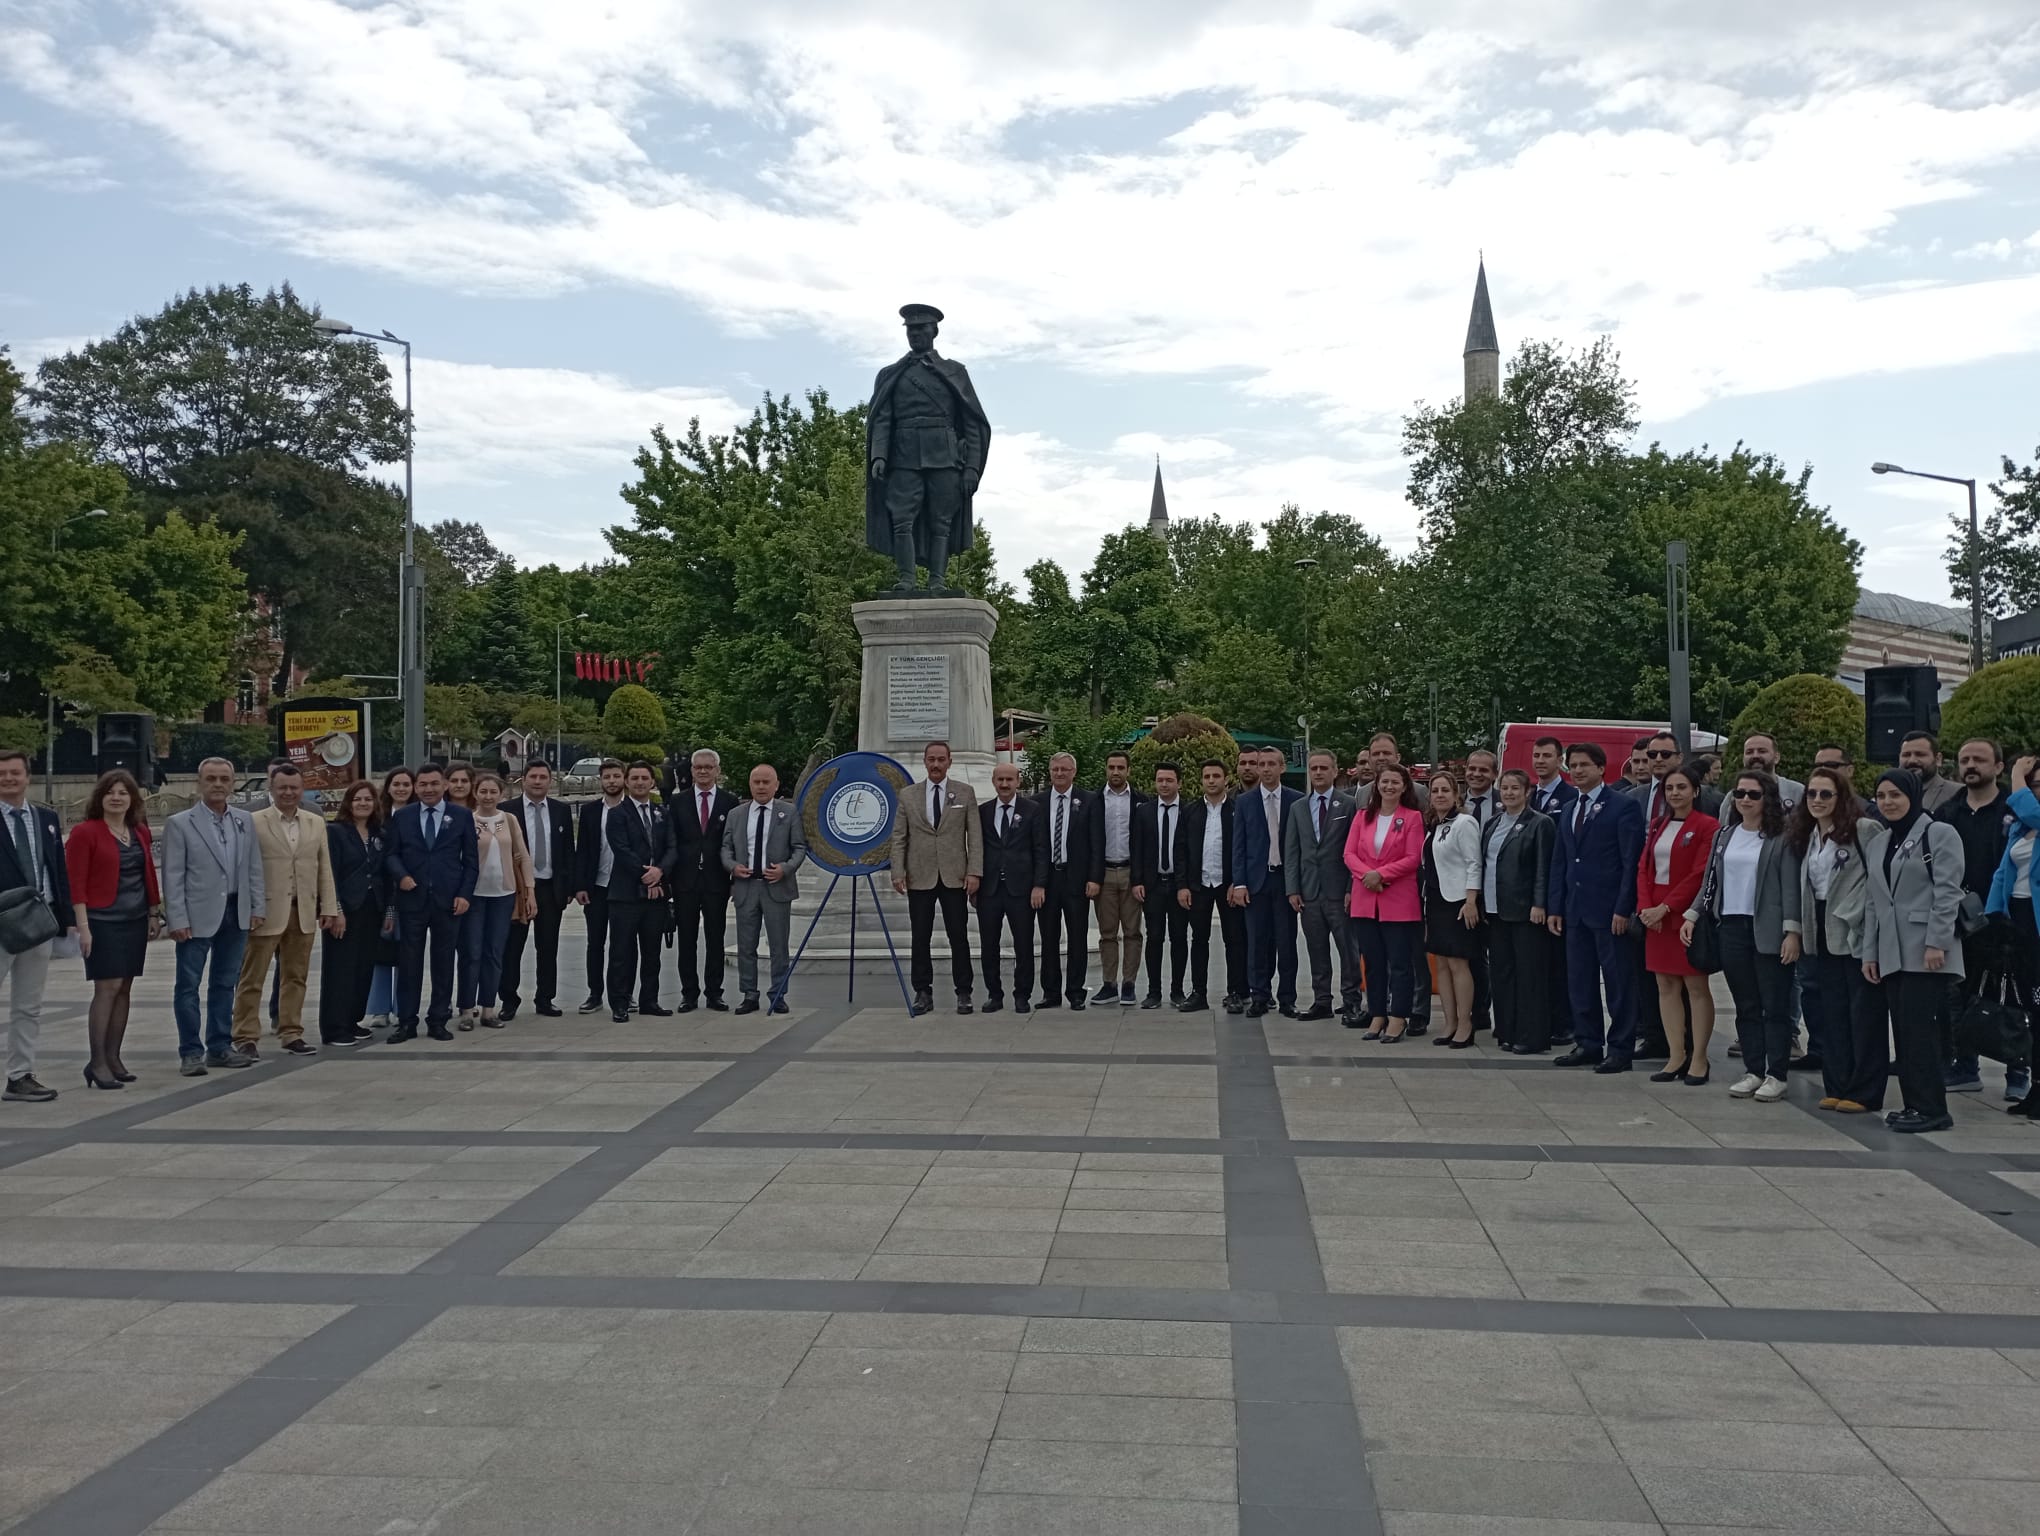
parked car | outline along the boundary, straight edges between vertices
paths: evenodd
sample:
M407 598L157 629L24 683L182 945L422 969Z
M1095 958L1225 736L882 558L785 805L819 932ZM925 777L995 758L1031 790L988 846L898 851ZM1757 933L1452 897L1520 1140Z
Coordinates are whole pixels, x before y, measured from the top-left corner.
M252 776L243 780L230 797L231 804L251 811L266 808L270 803L266 776ZM319 814L324 814L322 791L308 787L303 793L301 807Z
M602 761L600 757L591 756L577 759L562 776L556 790L561 797L576 796L592 796L600 794L599 768Z

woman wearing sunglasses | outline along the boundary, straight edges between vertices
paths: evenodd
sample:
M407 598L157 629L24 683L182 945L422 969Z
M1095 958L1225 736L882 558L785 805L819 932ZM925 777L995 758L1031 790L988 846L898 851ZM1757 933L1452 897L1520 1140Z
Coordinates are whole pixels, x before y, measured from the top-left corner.
M1888 1023L1881 994L1866 981L1857 957L1869 891L1858 823L1859 800L1846 769L1816 766L1810 773L1788 835L1801 860L1801 907L1806 948L1817 974L1817 986L1809 991L1808 1026L1823 1075L1822 1109L1852 1114L1881 1109L1889 1075Z
M1745 769L1735 777L1728 804L1731 809L1715 839L1701 893L1682 926L1681 942L1690 944L1696 919L1703 910L1711 913L1718 925L1723 972L1735 1004L1737 1032L1746 1073L1729 1090L1732 1097L1770 1103L1783 1100L1794 1029L1791 1016L1792 969L1800 955L1801 862L1784 835L1784 812L1775 777L1761 770Z

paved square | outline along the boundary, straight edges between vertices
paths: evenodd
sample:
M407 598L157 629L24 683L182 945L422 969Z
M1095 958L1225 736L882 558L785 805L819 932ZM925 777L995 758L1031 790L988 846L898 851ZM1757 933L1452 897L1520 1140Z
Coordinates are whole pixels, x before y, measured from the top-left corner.
M714 1536L1233 1536L1727 1536L1731 1532L2040 1533L2040 1137L1981 1097L1957 1097L1953 1132L1911 1141L1815 1110L1811 1081L1774 1107L1486 1053L1371 1048L1329 1025L1123 1008L910 1019L889 978L803 980L792 1016L517 1019L508 1029L179 1079L167 1018L167 949L138 986L127 1091L78 1088L83 982L54 989L43 1073L63 1097L0 1112L0 1528L42 1536L552 1533Z

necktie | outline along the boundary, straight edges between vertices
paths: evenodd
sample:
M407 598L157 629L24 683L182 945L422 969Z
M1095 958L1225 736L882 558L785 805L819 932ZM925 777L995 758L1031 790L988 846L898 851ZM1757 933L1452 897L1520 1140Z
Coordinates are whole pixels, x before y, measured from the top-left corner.
M652 821L650 808L648 803L640 803L638 807L642 826L644 830L648 844L652 841Z
M1269 836L1269 868L1279 867L1281 860L1281 842L1279 821L1280 807L1279 792L1271 795L1264 792L1264 804Z
M1321 793L1315 797L1315 813L1316 835L1318 839L1322 840L1325 828L1325 796Z
M1054 829L1054 861L1058 866L1066 863L1065 832L1065 816L1066 796L1059 793L1056 797Z
M709 791L703 791L700 796L700 822L701 830L705 832L710 819L711 795Z
M762 877L765 867L765 834L768 817L766 808L754 802L752 825L754 847L753 870L755 875Z
M931 789L929 805L929 819L932 830L939 830L941 820L943 796L939 787Z
M16 859L28 883L40 894L42 889L40 871L35 858L34 839L30 824L30 813L24 808L11 808L9 813Z
M1174 808L1173 804L1164 803L1162 810L1160 840L1161 862L1160 860L1161 873L1167 875L1173 873L1172 860L1171 815Z
M1574 833L1577 837L1583 827L1589 803L1589 797L1582 795L1579 799L1576 806Z
M1007 839L1011 831L1012 817L1012 808L1008 806L1002 806L1000 814L1000 822L999 833L1002 843Z
M438 830L439 809L436 805L427 808L425 816L425 838L428 848L435 844Z

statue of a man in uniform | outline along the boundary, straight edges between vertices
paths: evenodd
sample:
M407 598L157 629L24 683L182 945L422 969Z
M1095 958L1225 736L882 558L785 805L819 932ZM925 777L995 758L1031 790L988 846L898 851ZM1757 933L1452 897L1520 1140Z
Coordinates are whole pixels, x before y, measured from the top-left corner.
M873 386L867 418L867 545L895 559L898 575L895 594L917 591L916 564L926 565L929 575L928 595L955 595L945 583L947 561L973 542L973 503L988 452L989 424L963 365L936 355L934 342L943 313L930 305L908 304L900 309L910 347L907 356L879 371Z

